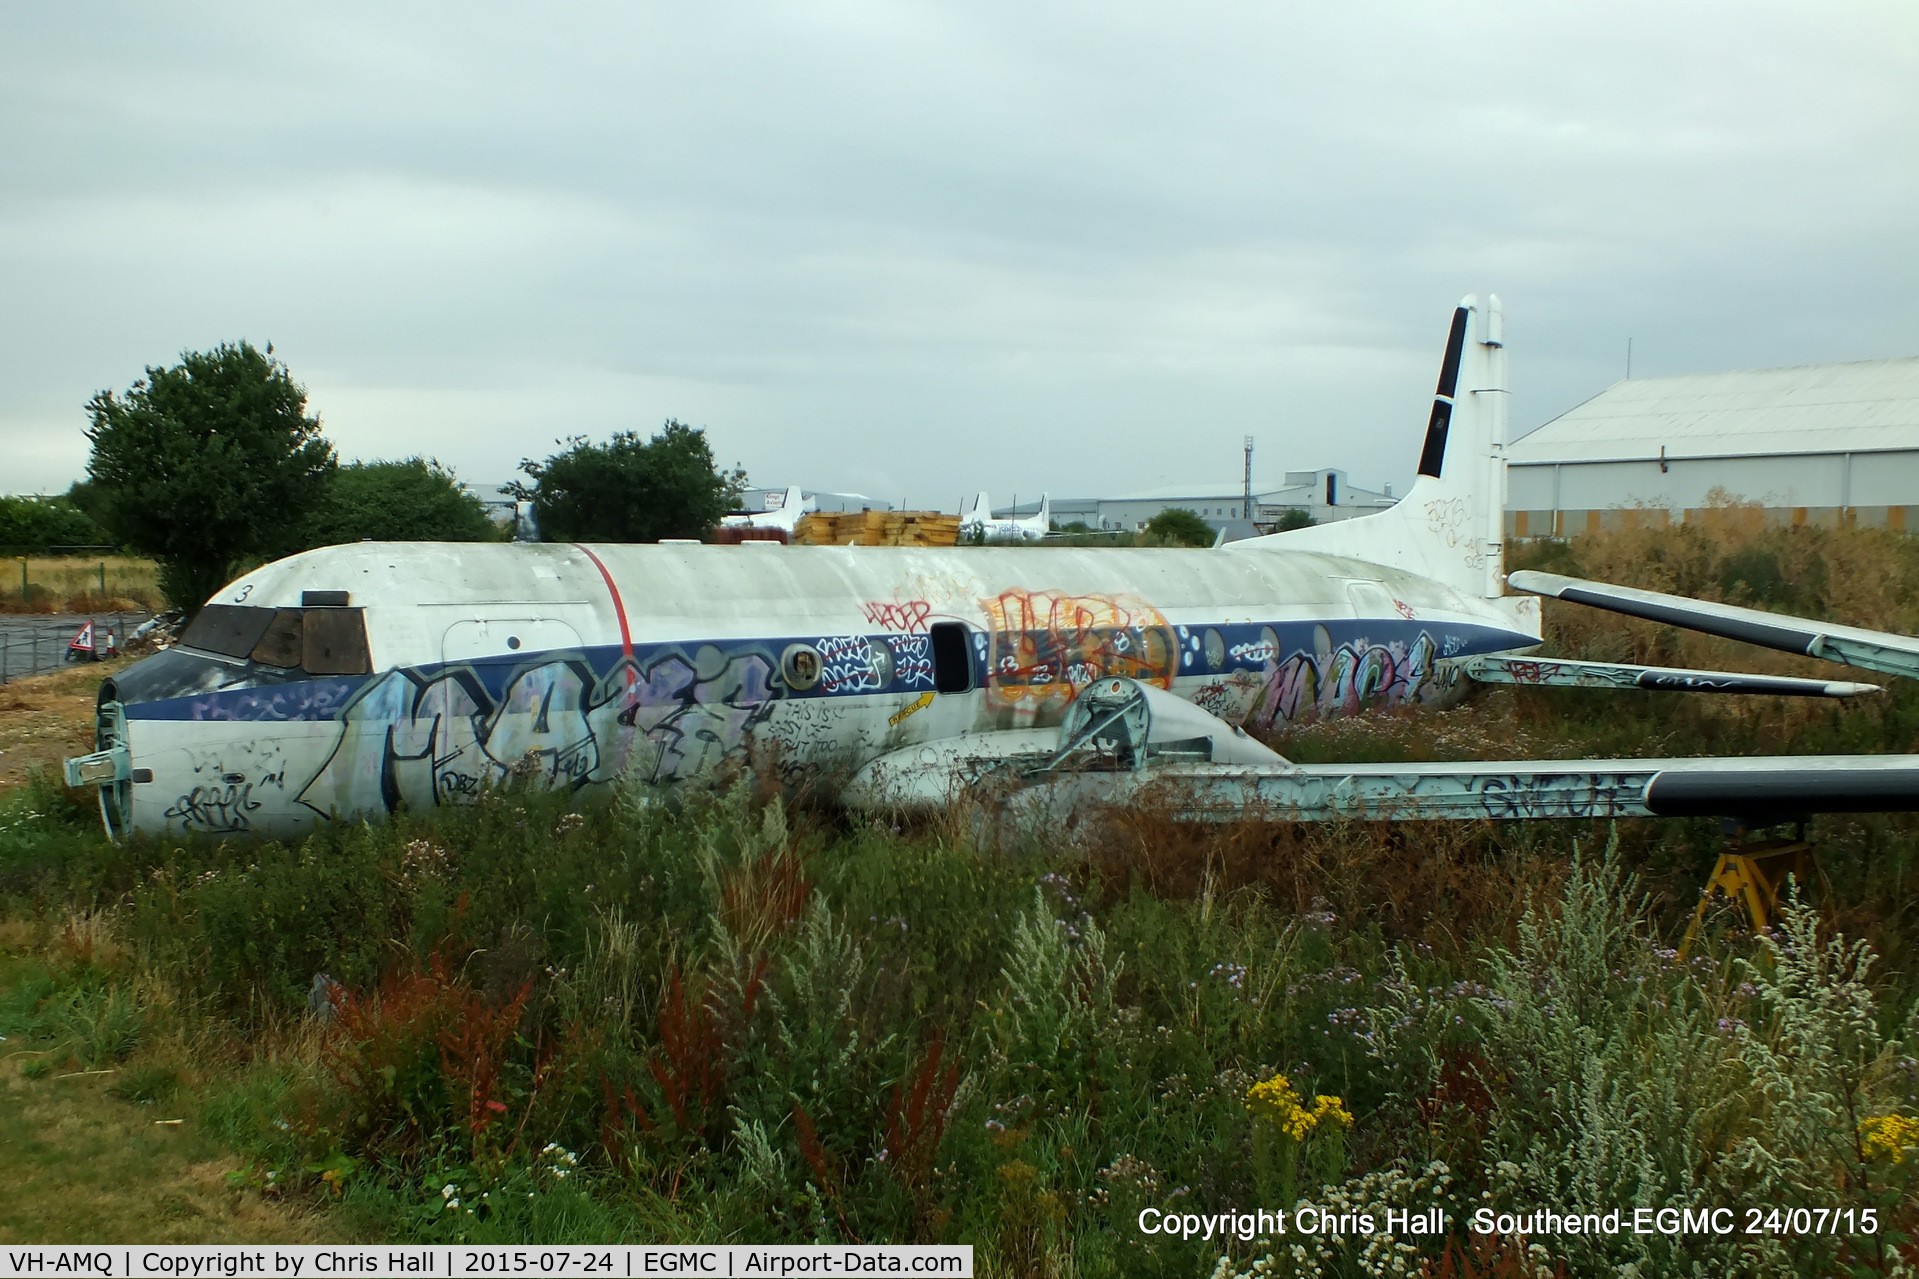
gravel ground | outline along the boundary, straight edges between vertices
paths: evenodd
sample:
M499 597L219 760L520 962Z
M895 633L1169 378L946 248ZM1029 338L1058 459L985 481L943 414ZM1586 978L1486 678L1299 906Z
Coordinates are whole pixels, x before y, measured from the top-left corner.
M100 664L75 664L63 671L19 679L0 688L0 799L4 799L10 790L25 783L32 772L39 769L58 778L63 758L93 750L95 702L100 681L107 675L130 664L133 659L123 658Z

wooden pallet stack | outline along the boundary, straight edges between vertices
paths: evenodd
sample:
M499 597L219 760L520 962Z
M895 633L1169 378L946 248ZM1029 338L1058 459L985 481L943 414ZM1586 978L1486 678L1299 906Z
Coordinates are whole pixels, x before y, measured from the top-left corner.
M857 512L811 512L800 520L795 541L803 545L840 545L950 547L957 544L960 520L957 515L934 511L897 511L868 510Z

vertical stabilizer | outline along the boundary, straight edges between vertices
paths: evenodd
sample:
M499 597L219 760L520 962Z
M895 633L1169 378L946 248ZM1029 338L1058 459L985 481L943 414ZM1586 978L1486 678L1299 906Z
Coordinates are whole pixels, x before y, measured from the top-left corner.
M1234 553L1257 553L1263 549L1301 549L1346 556L1434 578L1470 597L1497 598L1504 595L1503 553L1506 488L1507 387L1502 314L1496 294L1482 307L1474 295L1461 300L1453 315L1413 486L1395 506L1376 514L1227 544Z
M992 513L988 495L985 491L975 494L971 508L963 512L960 525L962 536L970 536L985 529L992 519Z

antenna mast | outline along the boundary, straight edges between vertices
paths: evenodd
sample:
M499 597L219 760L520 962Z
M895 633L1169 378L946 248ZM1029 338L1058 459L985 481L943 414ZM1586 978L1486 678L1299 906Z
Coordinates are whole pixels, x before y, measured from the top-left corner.
M1244 437L1243 445L1244 453L1243 480L1243 500L1242 515L1249 520L1255 516L1252 506L1252 459L1254 447L1254 437L1249 434Z

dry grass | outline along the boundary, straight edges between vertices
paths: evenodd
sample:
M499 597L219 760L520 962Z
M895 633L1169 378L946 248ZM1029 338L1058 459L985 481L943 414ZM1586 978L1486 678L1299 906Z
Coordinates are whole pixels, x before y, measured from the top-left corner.
M1594 753L1686 755L1846 750L1911 751L1918 748L1907 681L1548 599L1545 611L1545 653L1553 656L1861 681L1891 686L1889 692L1840 703L1810 698L1644 694L1563 695L1573 690L1518 690L1508 703L1489 698L1483 705L1510 707L1509 726L1564 746L1576 737ZM1508 568L1534 567L1579 577L1910 635L1919 632L1919 540L1895 531L1811 526L1768 528L1758 508L1734 505L1718 508L1709 522L1670 528L1623 529L1575 538L1564 544L1538 543L1511 548ZM1585 722L1569 722L1568 710Z
M150 560L127 556L75 556L41 557L25 557L25 593L22 589L22 559L11 557L1 566L6 572L0 579L0 612L25 613L155 611L164 606L157 580L158 567Z
M31 773L41 769L57 778L63 758L94 750L95 701L101 680L137 659L124 657L107 662L88 664L68 670L13 681L0 687L0 796L26 783Z
M1767 527L1760 508L1735 505L1717 509L1709 522L1666 528L1624 529L1577 537L1564 544L1534 543L1511 548L1508 569L1534 567L1607 582L1907 634L1919 633L1919 541L1900 532L1843 527ZM1548 606L1548 641L1559 655L1607 660L1690 665L1731 653L1746 656L1742 668L1782 673L1833 672L1831 665L1739 645L1586 608Z
M1149 806L1110 812L1099 839L1084 844L1110 890L1123 894L1135 886L1162 898L1221 898L1250 889L1268 896L1289 912L1327 911L1353 922L1372 921L1389 937L1416 939L1449 948L1471 936L1508 935L1534 894L1552 895L1566 871L1563 841L1540 842L1532 832L1486 822L1346 822L1314 824L1250 820L1221 826L1184 821Z

